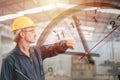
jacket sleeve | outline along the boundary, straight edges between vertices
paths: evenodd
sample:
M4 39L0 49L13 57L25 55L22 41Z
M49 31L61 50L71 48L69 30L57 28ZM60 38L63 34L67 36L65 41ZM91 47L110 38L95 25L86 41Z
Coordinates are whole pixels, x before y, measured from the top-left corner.
M7 59L3 60L3 61L1 69L0 80L13 80L13 66L9 60Z
M67 49L68 48L65 43L65 40L63 40L61 41L53 44L45 45L44 45L39 48L41 52L42 58L42 59L46 59L44 58L55 56L55 55L64 53Z

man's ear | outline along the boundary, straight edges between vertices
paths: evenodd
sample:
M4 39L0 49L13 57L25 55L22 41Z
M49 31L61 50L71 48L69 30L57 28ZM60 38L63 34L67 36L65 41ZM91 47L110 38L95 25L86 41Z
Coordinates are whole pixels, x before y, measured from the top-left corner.
M20 37L23 39L25 36L26 35L22 32L20 32Z

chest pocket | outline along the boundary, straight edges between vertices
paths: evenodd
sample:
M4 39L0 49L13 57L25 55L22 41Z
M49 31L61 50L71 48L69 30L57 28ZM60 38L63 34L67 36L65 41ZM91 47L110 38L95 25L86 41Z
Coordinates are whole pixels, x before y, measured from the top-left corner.
M26 74L25 68L22 66L21 68L22 63L21 65L22 62L20 60L20 56L18 57L19 56L14 57L17 58L15 62L14 63L14 70L15 74L14 72L15 76L15 80L30 80L30 79ZM19 64L18 65L18 63L19 63Z

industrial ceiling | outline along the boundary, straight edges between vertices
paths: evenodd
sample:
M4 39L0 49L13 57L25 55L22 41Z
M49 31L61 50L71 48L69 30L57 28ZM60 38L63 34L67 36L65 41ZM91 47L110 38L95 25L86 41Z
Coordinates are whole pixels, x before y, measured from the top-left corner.
M39 0L14 0L10 1L4 0L0 0L0 25L4 28L8 30L10 30L6 32L5 30L2 34L7 33L10 31L12 25L13 20L18 17L21 16L27 16L33 19L34 22L38 24L40 23L51 22L52 25L49 26L56 26L53 24L59 24L62 20L67 23L67 25L73 24L72 25L74 28L74 23L69 20L65 21L63 20L66 18L70 19L71 17L69 16L77 16L80 22L80 25L94 28L93 32L88 30L89 33L92 32L95 38L91 40L99 40L103 38L103 36L107 35L112 29L111 28L109 25L112 25L119 26L120 16L120 1L118 0L43 0L45 1ZM120 30L119 28L115 31L114 36L116 41L119 41L120 39L120 34L119 36ZM55 23L54 20L56 19L57 21L57 17L61 17L61 19ZM44 24L40 26L43 26L45 27L49 25L48 24L46 25ZM65 27L65 24L61 24L64 25Z
M1 16L4 16L10 14L16 14L21 11L26 10L27 10L35 8L44 6L50 4L57 4L59 1L59 3L68 4L63 6L72 5L76 5L76 6L81 4L80 8L83 9L81 8L86 8L82 6L84 5L85 6L94 7L98 7L98 9L103 7L104 3L110 3L111 5L110 7L106 5L106 8L114 8L119 9L120 7L120 3L119 5L120 1L118 0L43 0L45 1L39 0L14 0L10 1L6 0L0 0L0 16L2 18ZM59 14L68 9L61 7L60 7L56 5L56 8L51 9L47 10L43 10L43 11L31 14L27 13L29 14L24 14L30 17L37 23L47 21L51 21L53 19ZM112 20L113 18L113 17L110 16L118 17L116 16L120 14L118 14L102 13L97 12L99 13L95 13L95 10L91 11L82 12L79 14L78 15L82 17L82 16L85 17L90 18L96 15L97 17L95 18L100 19L106 20L105 19L108 21L108 20ZM11 25L12 24L12 20L15 18L11 19L10 19L3 21L0 22L7 25ZM89 5L89 3L91 4L93 5ZM98 2L100 3L97 3Z
M20 16L27 16L31 18L37 24L43 24L38 26L40 26L40 28L46 28L47 31L42 33L40 42L43 43L46 39L52 30L54 31L54 28L58 26L57 25L65 27L66 26L71 26L64 29L66 29L66 33L65 33L68 37L70 34L69 35L71 29L73 32L77 32L76 30L74 31L75 24L72 18L72 16L76 16L78 18L80 26L83 26L83 28L88 27L92 28L92 30L87 29L83 29L84 32L88 37L89 38L91 33L92 36L91 39L86 39L86 40L91 41L99 41L102 39L114 29L112 28L118 26L118 29L114 31L114 32L108 40L111 40L111 38L114 38L115 41L119 41L120 39L120 27L119 29L120 22L119 24L120 18L120 1L118 0L43 0L45 1L39 0L14 0L10 1L4 0L0 0L0 20L1 34L4 36L12 38L13 35L12 35L10 31L11 29L12 23L14 19ZM76 33L72 33L74 34L75 37L76 35ZM42 42L41 40L43 40L43 42ZM78 35L77 37L79 38ZM48 28L46 27L50 27ZM9 36L8 34L9 32Z

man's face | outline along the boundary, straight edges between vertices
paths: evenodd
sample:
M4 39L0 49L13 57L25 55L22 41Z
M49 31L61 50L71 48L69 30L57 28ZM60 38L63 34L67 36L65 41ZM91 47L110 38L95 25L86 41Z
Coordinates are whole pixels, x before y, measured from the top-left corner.
M25 35L24 40L30 43L34 43L36 40L36 36L35 29L32 27L27 28L23 29L23 31Z

